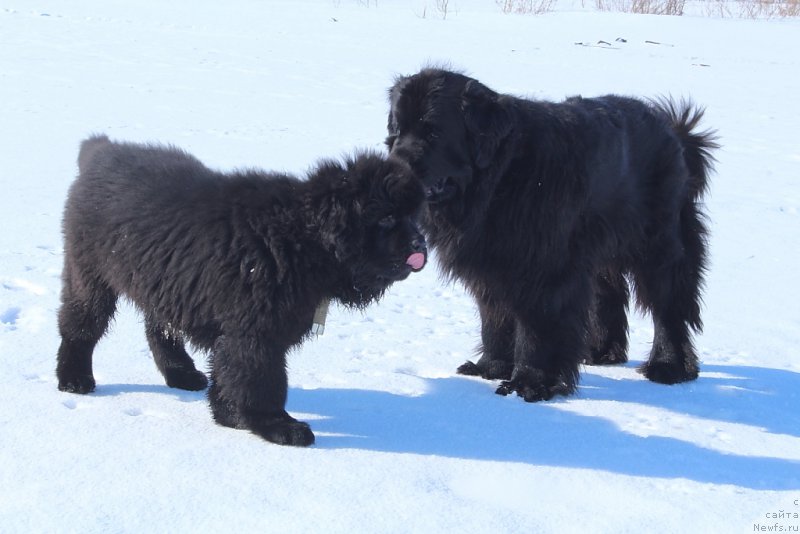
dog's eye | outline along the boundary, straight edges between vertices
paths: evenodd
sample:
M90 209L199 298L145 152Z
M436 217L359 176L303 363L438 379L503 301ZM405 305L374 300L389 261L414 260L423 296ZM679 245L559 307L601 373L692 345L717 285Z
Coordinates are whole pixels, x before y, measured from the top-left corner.
M387 215L378 221L378 225L381 229L388 230L393 228L396 224L396 218L392 215Z
M440 137L438 132L434 129L429 126L425 129L425 138L430 142L439 138Z

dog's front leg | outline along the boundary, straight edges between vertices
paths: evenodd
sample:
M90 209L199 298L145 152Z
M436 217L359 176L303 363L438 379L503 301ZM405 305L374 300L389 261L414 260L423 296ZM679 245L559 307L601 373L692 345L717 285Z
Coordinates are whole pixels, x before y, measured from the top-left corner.
M486 298L477 298L481 321L481 345L479 349L480 358L477 363L468 361L459 367L457 371L461 375L480 376L488 380L500 379L507 380L511 377L514 365L513 361L514 353L514 320L509 310Z
M568 336L558 332L558 328L551 325L534 331L530 325L521 321L516 324L514 368L510 379L501 383L496 392L502 396L515 392L527 402L535 402L550 399L557 395L571 395L576 389L578 370L578 362L571 358Z
M223 335L216 343L211 358L211 385L209 389L209 401L215 421L221 425L248 430L271 442L282 445L308 446L314 443L314 436L308 424L294 419L285 410L288 386L285 362L286 350L262 341L235 339Z
M496 393L504 395L515 392L528 402L547 400L557 395L569 395L575 393L579 376L579 365L589 351L586 338L588 309L590 300L590 285L586 276L546 279L545 289L533 305L518 302L516 306L516 319L514 339L514 369L510 380L501 383Z
M535 323L529 320L523 320L517 319L514 337L514 367L510 379L502 382L495 393L502 395L507 395L515 392L527 402L534 402L551 399L558 391L562 381L557 370L558 357L552 349L550 342L541 343L536 332L540 329L534 329Z

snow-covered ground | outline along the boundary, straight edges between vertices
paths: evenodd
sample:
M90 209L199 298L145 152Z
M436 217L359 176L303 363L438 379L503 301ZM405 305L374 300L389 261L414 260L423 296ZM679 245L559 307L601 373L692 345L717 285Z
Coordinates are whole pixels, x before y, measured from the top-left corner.
M754 20L642 16L563 9L543 16L503 15L492 0L450 1L446 20L433 2L335 0L270 2L250 0L176 2L104 0L0 0L0 500L0 532L709 532L800 531L800 262L800 59L797 54L800 20ZM80 140L95 131L123 140L175 142L215 168L260 167L301 173L319 157L340 155L357 147L380 147L386 132L386 90L395 75L414 72L428 62L450 62L498 90L538 98L608 93L689 96L708 107L705 125L719 129L723 145L707 206L713 234L703 333L696 341L704 363L699 381L671 387L649 383L634 371L648 351L653 328L647 316L631 320L631 364L617 368L586 368L577 397L536 404L494 395L493 383L454 375L455 368L471 356L479 338L476 309L460 286L440 282L434 264L394 287L383 301L360 314L334 307L325 334L290 356L289 412L311 423L318 440L308 450L274 446L250 434L213 425L203 394L168 389L151 361L138 314L126 305L95 353L96 393L85 397L58 392L54 375L62 250L60 219Z

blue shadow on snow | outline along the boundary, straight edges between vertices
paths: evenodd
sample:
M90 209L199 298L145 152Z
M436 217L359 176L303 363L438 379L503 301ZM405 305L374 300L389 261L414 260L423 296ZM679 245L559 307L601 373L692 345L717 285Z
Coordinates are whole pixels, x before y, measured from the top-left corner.
M657 436L642 437L625 432L606 419L559 410L552 405L565 400L528 404L517 397L503 397L492 394L495 385L484 381L457 377L429 380L426 394L413 397L369 390L338 389L290 390L288 410L317 414L324 418L310 422L315 432L332 434L318 436L316 447L334 449L347 448L482 460L520 462L536 465L594 469L633 476L688 479L703 483L728 484L755 489L800 490L800 462L789 459L740 455L713 450L681 439ZM731 374L736 378L701 378L689 385L665 386L642 380L613 380L584 372L580 399L612 400L650 405L711 420L732 422L759 427L753 429L799 437L796 393L800 391L800 374L764 368L707 366L702 371Z
M800 462L788 459L740 455L717 451L675 438L656 436L642 437L627 433L608 420L557 409L556 404L570 401L563 399L529 405L516 396L502 397L494 394L495 383L460 377L427 380L429 390L421 396L407 396L371 390L337 389L291 389L287 409L322 416L310 422L317 435L316 447L326 449L354 449L576 468L587 468L634 476L688 479L703 483L724 484L763 490L800 490ZM643 380L613 379L593 374L590 367L583 373L578 399L627 402L652 406L709 420L754 426L753 430L800 438L800 374L777 369L750 367L705 365L698 381L678 386L664 386ZM171 395L181 402L205 401L205 392L190 392L170 388L165 385L99 384L94 396L115 396L128 393L159 393ZM725 375L708 377L707 373Z

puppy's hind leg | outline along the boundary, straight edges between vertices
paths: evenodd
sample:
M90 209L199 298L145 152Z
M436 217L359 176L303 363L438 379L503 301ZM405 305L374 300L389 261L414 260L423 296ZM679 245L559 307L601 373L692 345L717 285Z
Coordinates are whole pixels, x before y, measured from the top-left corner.
M146 336L157 367L164 377L169 387L193 391L203 390L208 386L208 380L204 373L197 370L191 357L186 353L184 341L180 333L174 330L169 326L155 320L152 316L148 315L145 319Z
M68 255L65 259L62 293L62 304L58 314L58 326L62 341L58 350L56 373L58 380L58 389L62 391L83 394L92 392L95 388L95 381L92 368L92 354L97 342L105 333L109 323L116 310L117 295L104 283L70 265L71 261Z

